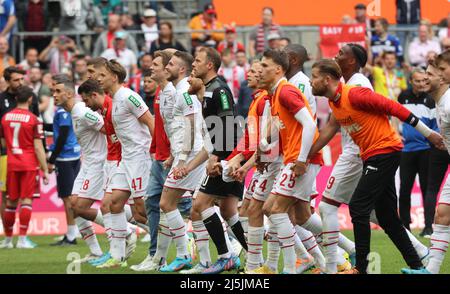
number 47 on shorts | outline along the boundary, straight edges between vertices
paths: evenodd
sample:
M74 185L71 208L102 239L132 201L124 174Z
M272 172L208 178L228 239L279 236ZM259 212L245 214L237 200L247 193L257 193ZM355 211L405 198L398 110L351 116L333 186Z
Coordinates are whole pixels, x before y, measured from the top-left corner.
M142 177L140 177L132 179L131 188L135 191L141 191L142 189Z

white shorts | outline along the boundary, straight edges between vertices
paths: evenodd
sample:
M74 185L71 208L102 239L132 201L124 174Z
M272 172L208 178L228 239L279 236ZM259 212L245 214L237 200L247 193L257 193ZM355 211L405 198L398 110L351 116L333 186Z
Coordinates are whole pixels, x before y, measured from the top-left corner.
M327 185L323 193L324 197L342 204L342 203L347 204L349 203L354 192L362 175L363 167L362 161L359 157L355 156L340 156L338 159L328 180Z
M277 177L277 179L271 193L281 196L288 197L292 197L303 201L310 202L310 197L313 193L314 181L316 177L320 170L320 165L314 164L309 164L305 174L296 178L293 177L291 168L295 163L289 163L284 166Z
M268 166L268 170L263 173L259 178L258 182L254 190L252 197L256 200L260 201L265 202L269 196L272 190L277 177L280 172L283 165L281 157Z
M120 161L106 161L105 168L105 177L106 175L105 185L104 189L105 193L112 193L111 182L112 178L117 171L118 170L119 162Z
M438 204L441 204L450 205L450 176L448 176L446 180L443 188L440 194L440 198L439 199Z
M74 182L72 191L72 195L76 195L81 198L85 198L94 200L99 201L103 199L104 193L105 175L103 163L97 164L92 164L88 166L82 163L80 170Z
M145 196L146 191L149 180L150 175L150 171L152 162L149 155L147 156L142 156L128 160L122 160L119 164L118 168L116 172L113 176L111 180L111 190L117 190L130 191L133 198L140 198Z
M173 173L174 168L177 166L179 159L176 157L171 168L164 184L164 186L169 188L189 191L194 192L201 181L205 172L206 162L203 163L194 170L189 173L186 177L179 179L175 179ZM188 162L193 159L196 155L189 156L186 162Z

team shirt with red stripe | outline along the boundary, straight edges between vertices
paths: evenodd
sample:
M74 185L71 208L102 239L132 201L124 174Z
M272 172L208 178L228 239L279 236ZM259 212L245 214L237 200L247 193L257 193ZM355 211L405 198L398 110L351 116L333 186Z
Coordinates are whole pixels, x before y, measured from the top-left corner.
M1 123L0 136L5 139L7 150L7 165L8 171L33 171L37 169L39 165L35 152L34 143L34 139L43 139L43 126L41 121L30 111L23 109L15 108L3 116Z
M356 87L340 84L336 96L340 96L338 100L334 101L330 99L329 104L336 119L349 134L353 140L360 148L361 154L361 158L365 160L376 155L391 153L397 151L401 151L403 147L402 141L390 124L388 116L394 116L398 118L402 121L406 121L412 113L400 104L374 92L369 89L362 87Z
M244 135L241 139L236 147L226 160L230 160L239 154L243 154L245 160L249 160L256 150L257 141L259 143L260 131L259 122L263 115L266 101L270 100L270 96L268 96L267 92L263 90L257 90L253 95L252 93L253 98L252 102L249 107L247 126L245 130Z
M101 113L104 119L104 125L106 132L108 150L107 157L107 161L121 161L121 146L120 142L117 137L112 121L112 106L113 108L112 98L106 94L104 103L102 108Z

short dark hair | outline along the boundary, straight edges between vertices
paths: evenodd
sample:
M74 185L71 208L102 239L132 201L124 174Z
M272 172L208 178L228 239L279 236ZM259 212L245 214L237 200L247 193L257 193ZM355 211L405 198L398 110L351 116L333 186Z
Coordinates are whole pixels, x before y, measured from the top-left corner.
M20 86L17 90L16 99L18 103L22 104L27 102L29 98L33 96L34 95L33 91L30 87L26 86Z
M393 56L397 57L396 52L392 51L384 51L381 56L383 59L388 55L395 55Z
M119 83L121 84L125 81L127 73L125 68L117 61L114 58L106 63L106 69L111 73L117 76L118 80Z
M385 31L387 31L389 26L389 23L387 19L385 18L380 18L378 19L374 22L379 22L383 27Z
M10 66L5 69L3 74L5 81L10 81L11 79L12 74L17 73L15 74L20 74L25 75L26 73L27 72L23 70L18 67L14 66Z
M66 82L70 82L72 81L70 77L66 74L57 74L52 76L52 80L55 81L56 84L64 84Z
M85 94L86 95L90 95L93 93L105 94L104 93L104 92L100 85L97 81L92 79L88 79L79 86L78 90L78 94L81 95Z
M283 71L286 72L289 68L289 59L288 55L285 51L277 49L269 49L265 51L264 50L263 57L273 60L275 64L276 64L282 67Z
M263 7L262 11L267 10L269 10L272 14L273 16L274 14L274 9L271 7L265 6L267 7Z
M168 50L157 50L159 51L155 51L154 56L155 60L157 57L161 57L163 66L166 67L173 55L173 53Z
M448 64L450 64L450 49L448 49L446 50L437 56L435 64L438 65L442 62L444 62Z
M352 43L348 44L348 45L352 51L353 54L358 63L361 68L364 68L368 60L368 57L367 52L365 48L358 44Z
M332 59L322 59L313 64L312 68L317 68L321 74L331 75L330 76L334 79L339 81L342 77L342 73L341 69L337 63L337 62Z
M150 77L152 73L153 72L149 69L144 69L142 72L142 76L143 78Z
M221 57L218 51L215 49L211 47L201 47L203 48L199 49L199 52L205 52L207 59L207 61L211 62L213 64L214 70L216 73L218 71L221 65L222 61L221 62Z
M186 67L186 70L187 74L190 74L192 70L192 66L193 60L194 60L192 55L186 52L181 51L177 51L172 55L182 60Z
M88 60L87 63L88 66L92 65L97 68L97 67L104 66L106 67L106 63L109 61L106 58L102 57L96 57Z
M284 40L288 42L288 44L291 44L291 39L287 37L281 37L280 40Z

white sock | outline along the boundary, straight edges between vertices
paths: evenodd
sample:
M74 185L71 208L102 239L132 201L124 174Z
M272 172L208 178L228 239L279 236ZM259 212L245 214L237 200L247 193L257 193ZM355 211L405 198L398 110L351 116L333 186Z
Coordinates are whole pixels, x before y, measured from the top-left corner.
M118 261L124 260L125 256L126 243L127 229L127 222L125 212L121 212L116 214L111 213L111 233L112 237L111 242L110 249L112 257Z
M220 213L220 211L217 207L216 211L222 223L222 227L223 225L225 239L228 250L228 253L227 253L223 255L219 255L219 257L228 258L232 255L233 251L232 252L232 247L230 239L230 235L234 237L235 237L234 234L228 224L223 218ZM229 231L230 233L230 234L228 233Z
M339 233L338 246L344 250L350 255L355 253L355 243L349 239L344 235L341 233Z
M305 229L311 232L316 236L321 235L322 231L322 221L319 215L315 213L311 215L311 217L301 226Z
M83 218L79 217L78 216L75 220L82 236L89 248L91 253L95 255L100 256L102 255L102 251L99 244L91 222Z
M248 225L249 227L248 221L248 217L239 217L239 219L241 223L244 233L245 238L247 241L248 237Z
M97 211L97 215L95 219L94 218L94 223L95 223L103 227L105 226L104 223L104 219L100 209L98 210Z
M280 250L280 245L275 225L268 218L269 228L268 226L267 249L268 251L267 256L266 265L271 269L277 273L279 260Z
M296 225L295 227L297 234L305 247L308 253L311 254L314 258L315 263L317 267L321 268L323 271L325 268L325 259L316 241L316 239L312 232L309 231L305 229L301 226Z
M131 207L129 204L125 204L124 206L124 210L127 222L129 222L133 220L134 220L132 212Z
M211 265L211 260L209 246L209 234L202 220L198 221L192 221L193 233L196 244L199 257L199 261L203 266L207 266Z
M77 234L78 230L77 229L77 225L68 225L66 236L69 241L74 241L72 240L76 239Z
M18 242L22 243L26 241L26 237L28 236L24 235L26 236L19 236L18 238Z
M294 235L294 240L295 244L294 247L296 254L297 258L304 259L308 259L310 256L307 251L304 245L301 241L300 237L296 234Z
M294 237L296 233L291 222L287 213L280 213L278 214L273 214L269 217L271 221L274 225L277 231L278 238L281 244L281 248L283 252L284 258L284 267L283 271L290 274L296 274L296 256L294 247L295 243Z
M246 264L247 270L253 270L261 266L260 261L261 263L261 256L263 247L264 231L264 227L254 227L248 226L248 248Z
M111 229L111 213L105 213L103 216L105 231L105 233L109 242L110 242L112 238Z
M406 231L410 240L418 255L421 259L427 255L428 253L428 248L419 241L410 231L405 228Z
M5 242L7 243L11 243L13 241L13 237L5 237Z
M168 223L173 236L172 239L176 245L177 251L177 257L182 258L186 258L189 254L187 247L188 240L186 232L186 225L178 209L173 210L173 211L166 213L167 223Z
M170 244L172 240L172 237L171 232L169 226L167 222L166 214L162 211L160 211L160 218L158 234L157 243L157 248L156 252L154 256L154 260L158 262L159 264L163 264L166 260Z
M333 274L337 273L338 248L339 238L339 230L338 211L338 207L334 206L322 201L320 204L319 208L323 223L323 232L322 236L323 240L323 248L326 260L326 267L325 272L328 274Z
M446 252L448 248L450 240L450 226L435 224L433 226L433 233L431 237L430 258L428 265L426 269L433 274L439 274L440 268L445 257Z

